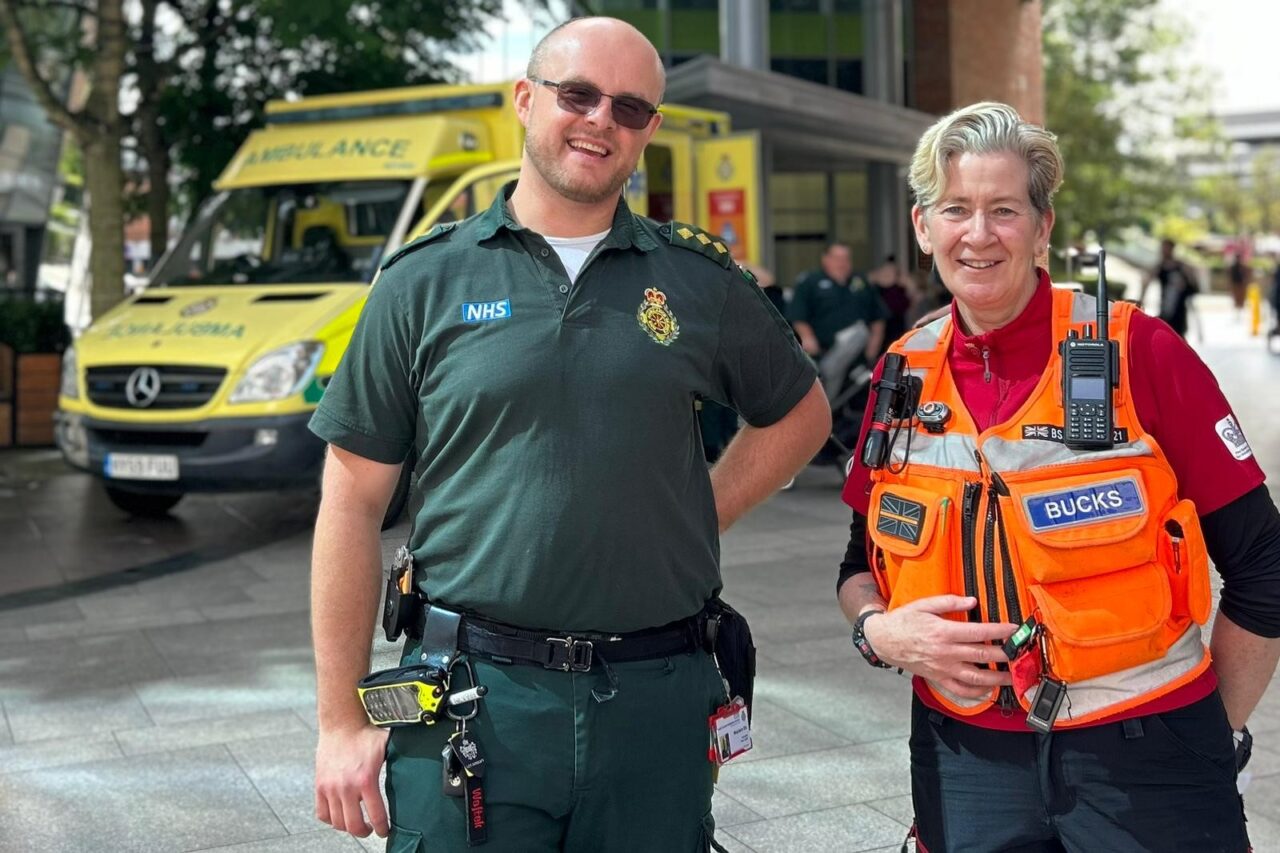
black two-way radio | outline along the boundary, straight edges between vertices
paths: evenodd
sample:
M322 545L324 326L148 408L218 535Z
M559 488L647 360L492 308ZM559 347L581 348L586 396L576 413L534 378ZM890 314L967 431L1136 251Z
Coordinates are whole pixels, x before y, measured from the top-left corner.
M1072 329L1060 344L1063 380L1063 403L1065 415L1063 441L1068 448L1080 450L1097 450L1113 448L1113 389L1119 385L1119 343L1108 338L1109 307L1105 270L1106 250L1098 249L1098 260L1096 337L1092 326L1085 324L1083 336Z

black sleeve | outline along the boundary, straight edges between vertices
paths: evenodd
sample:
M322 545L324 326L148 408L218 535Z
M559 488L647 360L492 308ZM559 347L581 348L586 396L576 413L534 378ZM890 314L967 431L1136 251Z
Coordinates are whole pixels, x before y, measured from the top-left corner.
M1250 632L1266 638L1280 637L1280 515L1265 486L1260 485L1233 501L1201 518L1207 551L1223 580L1220 609L1231 621Z
M855 575L871 571L867 556L866 538L867 534L866 517L854 510L852 514L852 518L850 526L850 537L844 558L840 565L836 588L837 594L845 582Z

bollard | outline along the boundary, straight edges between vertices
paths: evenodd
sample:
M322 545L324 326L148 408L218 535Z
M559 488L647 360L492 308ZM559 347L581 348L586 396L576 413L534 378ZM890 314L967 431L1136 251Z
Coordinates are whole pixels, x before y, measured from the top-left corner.
M1247 302L1249 311L1250 323L1250 336L1255 337L1259 335L1261 324L1261 295L1260 288L1257 282L1252 282L1248 285L1247 294Z

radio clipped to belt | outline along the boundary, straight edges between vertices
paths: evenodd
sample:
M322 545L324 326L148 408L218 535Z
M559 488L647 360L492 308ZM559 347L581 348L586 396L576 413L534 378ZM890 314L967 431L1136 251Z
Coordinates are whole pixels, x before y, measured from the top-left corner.
M432 725L440 718L442 705L447 701L457 701L449 695L450 670L458 657L458 637L461 618L459 614L437 607L429 607L424 621L419 663L378 671L365 676L357 685L357 692L371 722L380 728L422 724ZM412 618L413 608L404 608L410 615L406 622Z

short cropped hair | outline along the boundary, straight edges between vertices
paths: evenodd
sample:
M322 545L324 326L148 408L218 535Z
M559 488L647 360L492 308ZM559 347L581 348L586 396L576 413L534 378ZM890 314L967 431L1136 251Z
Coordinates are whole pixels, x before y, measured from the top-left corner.
M996 102L980 102L958 110L940 119L923 134L917 146L910 165L909 182L919 208L926 210L938 201L945 189L947 167L952 158L966 153L979 154L1012 153L1023 158L1029 169L1028 193L1032 206L1041 217L1052 209L1052 198L1063 181L1064 163L1054 134L1039 126L1026 121L1010 106Z
M571 25L597 16L577 16L563 22L553 28L537 42L531 53L526 70L526 76L530 78L543 78L543 70L547 57L562 31ZM658 104L665 98L666 81L666 69L655 47L656 66L662 89L659 95ZM645 35L632 25L631 25L636 32Z

